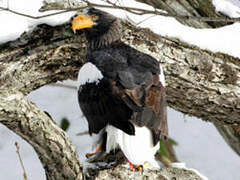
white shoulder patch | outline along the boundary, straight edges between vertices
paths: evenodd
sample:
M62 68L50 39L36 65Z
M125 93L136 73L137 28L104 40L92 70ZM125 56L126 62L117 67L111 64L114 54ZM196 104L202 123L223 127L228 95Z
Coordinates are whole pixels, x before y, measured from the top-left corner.
M79 71L78 76L78 87L85 84L87 82L92 83L90 82L94 82L98 83L103 77L103 76L100 70L93 64L89 62L85 64L84 64Z

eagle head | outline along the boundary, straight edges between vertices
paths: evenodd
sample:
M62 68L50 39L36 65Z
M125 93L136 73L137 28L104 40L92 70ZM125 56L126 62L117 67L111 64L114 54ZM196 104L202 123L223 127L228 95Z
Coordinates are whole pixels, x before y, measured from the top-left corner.
M110 45L111 43L120 39L122 34L122 27L119 19L112 15L106 12L94 8L90 8L85 14L78 14L74 19L73 17L72 25L72 29L74 33L78 30L82 30L84 31L89 42L94 48L98 48L102 46Z
M79 14L73 19L72 24L72 29L75 33L77 31L75 30L88 29L87 31L96 30L101 30L103 31L109 28L117 19L116 17L106 12L94 8L90 8L85 14Z

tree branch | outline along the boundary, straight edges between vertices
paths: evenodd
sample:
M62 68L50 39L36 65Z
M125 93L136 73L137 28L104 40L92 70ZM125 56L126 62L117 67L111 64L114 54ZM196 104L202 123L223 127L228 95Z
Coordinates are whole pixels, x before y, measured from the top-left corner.
M52 27L47 25L41 25L36 28L30 33L24 33L18 40L1 45L0 46L0 80L1 88L11 88L17 91L21 91L22 93L27 94L36 89L46 84L58 81L58 80L71 79L75 78L79 69L84 61L86 50L85 39L83 35L73 36L70 24L66 24L63 26ZM23 69L19 70L19 64L27 64L22 66ZM10 65L12 68L8 68Z
M220 13L215 11L215 8L212 3L212 0L193 0L195 1L183 0L179 1L175 0L171 1L151 0L135 0L144 3L145 3L156 8L161 9L165 11L169 14L180 14L184 16L196 16L201 18L202 17L210 17L214 19L218 19L230 18ZM185 25L190 26L197 28L214 28L223 26L229 24L229 22L227 21L200 21L196 19L186 19L178 17L175 18L180 22Z
M115 4L107 5L98 4L94 3L91 3L87 1L84 2L88 2L89 6L104 8L109 8L120 9L125 10L134 14L141 15L147 14L151 14L160 15L166 17L172 17L184 20L196 20L202 22L236 22L240 21L240 18L218 17L206 17L196 16L182 15L175 13L176 14L171 13L167 13L156 9L154 10L148 10L140 8L136 8L124 6L119 6Z
M169 106L170 106L186 114L193 115L208 121L226 124L240 124L239 115L240 115L239 94L240 90L239 81L240 72L239 59L225 54L209 52L187 44L178 40L159 36L146 29L139 29L128 23L123 23L125 31L124 41L139 50L147 53L160 60L163 64L167 82L167 97ZM5 44L0 47L0 53L2 54L0 58L1 73L0 78L1 88L12 88L27 94L40 86L60 80L76 78L76 74L84 61L86 50L84 35L78 35L74 36L70 29L70 24L53 27L42 25L37 28L30 34L24 34L19 40ZM20 72L19 68L20 64L22 68Z
M66 10L58 12L45 15L39 16L34 16L23 13L9 9L8 8L0 7L0 10L7 11L17 15L33 19L39 19L47 17L56 15L61 14L72 11L74 10ZM81 8L78 8L79 11ZM86 8L85 6L84 8Z
M114 179L125 180L129 179L140 180L147 180L145 179L154 180L170 180L174 179L185 180L193 180L191 179L198 180L202 180L202 178L194 173L193 171L185 170L174 168L164 168L159 171L145 171L141 174L142 173L134 173L128 170L124 167L122 166L118 166L117 168L106 170L100 171L98 175L98 179L105 179L110 180Z
M20 92L13 91L8 89L5 90L1 89L0 96L0 122L27 141L34 148L37 153L40 160L45 170L46 175L48 180L62 180L69 179L73 179L80 180L82 176L82 169L75 149L72 145L66 133L59 128L52 119L49 115L42 111L32 103L28 101L26 97Z
M232 125L223 125L215 124L215 126L226 142L236 153L240 156L240 126Z
M20 148L17 142L15 142L16 150L16 152L18 156L21 166L22 167L24 180L28 180L26 171L24 165L23 161L21 157L20 150Z
M148 14L160 15L166 17L172 17L178 19L180 19L185 22L191 20L191 21L208 22L223 22L227 23L238 22L240 21L240 18L218 17L206 17L200 16L182 15L175 12L169 12L167 13L163 11L157 9L153 10L149 10L141 8L137 8L125 6L121 6L113 3L110 1L105 1L110 5L105 5L94 3L90 3L89 1L85 0L83 1L87 4L81 3L80 2L77 6L79 7L71 7L71 4L67 5L63 2L62 4L56 6L56 5L55 1L51 6L51 3L45 4L39 11L43 12L47 10L62 10L59 12L51 13L46 15L36 16L29 15L27 14L12 10L8 8L0 7L0 10L8 11L9 12L25 17L33 19L39 19L56 15L66 13L66 12L77 11L84 9L88 6L91 7L109 8L116 9L121 9L129 12L133 14L141 15ZM138 1L142 2L141 0Z
M82 178L82 168L78 159L77 154L66 134L57 126L48 114L42 111L26 99L25 95L38 88L46 84L52 83L57 81L71 78L72 79L76 78L78 70L84 62L86 50L86 43L85 36L81 34L74 35L71 31L70 24L68 23L59 26L53 27L46 25L40 25L30 32L24 34L17 40L0 45L0 113L0 122L23 138L34 147L46 172L46 175L49 180L74 179L78 180ZM117 166L114 171L110 169L97 173L96 177L106 177L106 173L110 175L106 178L110 180L112 176L118 174L120 178L126 179L126 176L143 179L147 176L161 177L163 172L149 171L146 175L136 174L121 166ZM125 28L126 36L122 39L131 43L132 45L141 50L145 43L141 36L144 34L149 34L147 31L135 28L131 25L123 22ZM170 176L176 176L176 170L179 174L183 171L189 173L185 170L177 170L169 169L163 171ZM150 49L152 41L148 38L145 39ZM191 171L189 175L193 176L197 179L201 179ZM119 175L123 173L127 176Z

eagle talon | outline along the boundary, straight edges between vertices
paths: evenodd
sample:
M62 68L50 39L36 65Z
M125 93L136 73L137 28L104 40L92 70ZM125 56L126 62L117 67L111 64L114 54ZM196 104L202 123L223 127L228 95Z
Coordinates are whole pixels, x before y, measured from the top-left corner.
M135 172L134 165L130 162L129 161L130 170L133 172Z
M134 168L138 169L136 170L139 171L143 172L143 166L141 165L139 165Z
M137 172L135 171L139 172L143 172L143 166L141 165L135 165L130 162L129 161L130 170L133 172Z
M88 158L86 154L87 159L88 164L89 163L93 163L98 162L98 161L103 159L106 155L106 152L102 151L100 152L99 152L94 155L90 157L89 156Z
M86 154L85 155L87 159L88 159L96 154L97 153L88 153Z
M94 156L99 156L97 155L101 154L102 148L101 144L100 146L99 144L95 152L93 153L88 153L85 155L87 159L89 159Z

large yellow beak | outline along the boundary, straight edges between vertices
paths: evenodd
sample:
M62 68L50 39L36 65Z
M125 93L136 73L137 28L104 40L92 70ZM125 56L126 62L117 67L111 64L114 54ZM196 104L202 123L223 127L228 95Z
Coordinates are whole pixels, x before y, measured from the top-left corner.
M87 28L91 28L92 26L96 24L93 20L92 17L93 16L83 15L82 14L77 16L73 19L72 24L72 29L75 34L76 30Z

